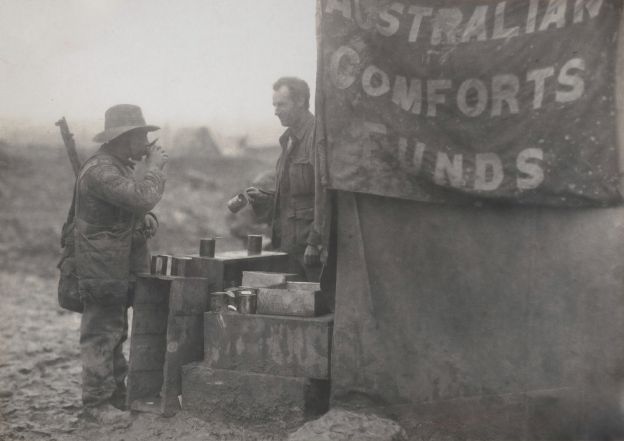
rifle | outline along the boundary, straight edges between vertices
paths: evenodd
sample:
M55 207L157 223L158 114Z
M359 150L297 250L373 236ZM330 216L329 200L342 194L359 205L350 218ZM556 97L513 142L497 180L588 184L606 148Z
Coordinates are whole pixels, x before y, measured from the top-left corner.
M77 152L75 143L74 136L70 131L66 121L65 117L63 117L54 124L60 128L61 135L69 157L75 175L77 178L81 165L81 163Z

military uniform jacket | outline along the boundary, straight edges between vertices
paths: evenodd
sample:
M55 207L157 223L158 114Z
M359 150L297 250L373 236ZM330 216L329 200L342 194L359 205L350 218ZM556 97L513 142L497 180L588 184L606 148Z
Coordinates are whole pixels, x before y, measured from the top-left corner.
M135 273L147 270L149 256L146 239L142 232L144 217L160 200L164 191L165 177L162 171L149 170L142 176L136 176L131 161L125 161L107 152L103 146L96 154L85 162L79 175L76 192L75 239L76 267L79 283L79 291L82 300L103 304L126 304L129 282Z
M315 121L314 116L308 112L302 126L297 131L290 127L279 139L282 151L276 167L276 189L273 200L272 242L274 247L287 252L301 255L307 245L320 245L320 236L314 227L315 211L314 127Z

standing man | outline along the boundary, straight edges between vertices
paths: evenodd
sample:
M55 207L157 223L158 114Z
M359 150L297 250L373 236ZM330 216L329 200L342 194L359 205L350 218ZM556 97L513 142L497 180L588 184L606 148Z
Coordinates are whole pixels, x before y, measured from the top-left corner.
M122 346L127 337L127 309L130 305L135 273L147 271L149 258L146 240L155 234L158 224L155 216L149 212L161 199L165 185L164 167L169 157L159 146L148 145L147 133L159 128L146 124L139 106L123 104L112 107L105 112L105 130L95 137L94 141L103 143L100 149L84 163L77 178L75 228L76 266L80 296L84 306L81 322L80 342L82 365L82 397L87 413L103 424L129 421L129 414L125 412L127 363L122 352ZM135 162L140 160L145 156L145 171L139 174L134 171Z
M314 133L315 117L309 110L310 91L306 81L292 77L282 77L273 84L273 103L275 114L287 129L279 139L282 151L276 166L276 182L275 191L268 193L254 187L247 190L247 194L255 211L261 214L271 209L273 247L289 254L289 271L299 274L309 281L320 281L320 250L321 240L319 232L315 228L315 216L321 216L315 209Z

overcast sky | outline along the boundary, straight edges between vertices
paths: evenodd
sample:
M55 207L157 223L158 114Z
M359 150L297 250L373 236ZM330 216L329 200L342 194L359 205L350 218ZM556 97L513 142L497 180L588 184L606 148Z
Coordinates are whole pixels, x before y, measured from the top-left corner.
M308 81L313 91L316 67L315 0L0 0L0 119L19 119L46 124L64 115L73 120L102 120L105 109L116 103L135 103L142 106L149 123L202 124L219 125L229 132L240 126L264 124L280 125L272 114L271 85L276 78L285 74L299 76Z

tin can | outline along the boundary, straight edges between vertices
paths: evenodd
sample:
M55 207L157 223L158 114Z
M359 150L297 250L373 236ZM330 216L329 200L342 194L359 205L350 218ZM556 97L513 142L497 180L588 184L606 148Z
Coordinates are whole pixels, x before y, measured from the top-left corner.
M163 261L162 256L158 255L151 256L150 273L153 275L157 275L162 274L162 267Z
M248 235L247 252L248 256L256 255L260 255L262 252L262 235Z
M225 292L213 292L210 296L210 310L214 312L228 312L228 294Z
M161 269L161 273L159 274L169 276L172 274L172 256L170 255L161 255L162 263Z
M227 203L227 207L232 213L236 213L242 209L243 207L247 205L248 201L245 195L241 193L239 193L239 194L230 199Z
M214 258L215 254L216 240L213 238L207 238L205 239L201 239L200 241L199 256L204 257Z
M243 290L238 293L239 303L239 309L238 309L241 314L255 314L257 307L257 295L254 291L250 290Z
M171 275L176 276L186 276L186 267L188 263L192 260L190 257L173 257L172 260L171 271Z

